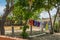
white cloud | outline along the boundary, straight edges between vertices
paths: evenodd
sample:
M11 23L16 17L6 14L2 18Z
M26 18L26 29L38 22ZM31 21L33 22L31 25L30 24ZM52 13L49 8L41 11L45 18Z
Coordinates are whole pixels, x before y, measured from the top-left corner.
M55 7L54 9L50 11L50 12L52 16L56 14L57 10Z
M44 11L40 14L40 18L49 18L49 16L47 12L45 11ZM50 11L51 15L51 16L55 15L57 10L55 9L57 8L54 8Z
M0 4L0 15L3 15L5 6L1 6Z
M45 11L44 11L40 14L41 18L49 18L48 13Z

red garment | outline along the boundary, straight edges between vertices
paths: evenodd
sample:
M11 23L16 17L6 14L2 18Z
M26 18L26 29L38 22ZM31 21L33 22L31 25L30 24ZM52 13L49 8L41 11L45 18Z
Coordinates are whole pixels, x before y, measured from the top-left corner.
M33 20L29 20L29 23L32 27L34 23Z

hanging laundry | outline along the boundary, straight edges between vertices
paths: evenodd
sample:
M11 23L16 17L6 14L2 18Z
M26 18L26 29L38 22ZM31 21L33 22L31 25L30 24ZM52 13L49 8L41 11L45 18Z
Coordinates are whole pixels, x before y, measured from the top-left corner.
M29 23L32 27L34 23L33 24L33 20L29 20Z
M47 22L45 29L48 30L48 24Z
M34 20L34 26L37 26L37 21Z
M44 24L44 27L45 29L47 22L44 22L43 26Z
M40 22L37 22L37 27L40 27Z

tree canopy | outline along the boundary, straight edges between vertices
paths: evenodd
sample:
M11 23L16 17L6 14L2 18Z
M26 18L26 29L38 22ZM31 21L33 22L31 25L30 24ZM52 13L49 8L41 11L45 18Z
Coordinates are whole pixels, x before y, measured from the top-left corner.
M14 7L13 14L17 19L21 18L21 16L23 20L28 20L30 18L35 19L39 18L40 14L40 13L43 9L43 3L44 5L43 0L39 1L41 0L32 0L32 2L28 0L19 0L17 1L16 2L16 3ZM31 5L31 10L30 12L30 8L29 10L30 6ZM29 3L30 3L30 4L29 4Z

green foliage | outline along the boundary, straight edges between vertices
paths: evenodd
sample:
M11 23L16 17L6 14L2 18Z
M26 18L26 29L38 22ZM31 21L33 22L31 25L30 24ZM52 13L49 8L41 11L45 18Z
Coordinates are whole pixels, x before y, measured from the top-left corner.
M32 0L32 2L29 1L29 0L19 0L15 4L14 6L13 14L15 16L16 20L27 20L31 18L33 19L38 19L40 15L39 15L41 11L43 11L45 9L47 11L53 8L54 6L53 6L53 3L55 5L57 4L57 2L60 3L60 1L59 0ZM23 34L26 31L27 27L25 27L25 26L23 27ZM31 4L31 8L30 8L30 4ZM30 2L30 3L29 3ZM23 35L24 35L24 34Z
M19 20L19 16L20 18L22 13L22 16L23 20L28 20L28 19L33 17L34 20L35 18L38 19L39 18L39 14L41 13L38 12L41 12L40 8L41 10L43 7L43 0L39 1L41 0L32 0L31 12L29 9L29 0L18 0L15 5L14 10L13 12L14 16L18 17ZM37 11L38 13L35 12Z
M56 22L54 26L54 31L57 32L59 31L59 24Z
M28 38L28 36L29 36L27 32L22 32L21 36L24 38Z
M28 37L28 33L26 31L28 27L29 29L29 26L25 25L24 26L22 29L22 31L23 31L21 35L23 38L27 38Z
M26 29L30 27L26 25L24 25L23 30L25 33L26 31Z
M53 7L58 7L60 4L60 0L51 0L51 5L55 6Z
M52 0L45 0L44 3L43 7L45 10L46 11L53 9L55 7L51 4L52 2Z

